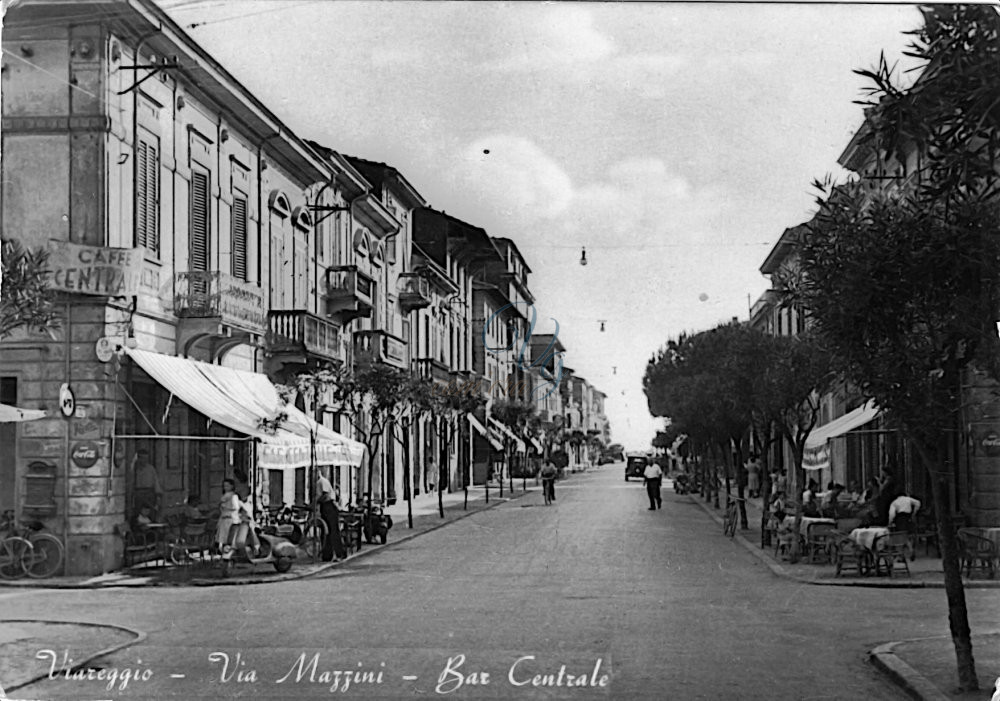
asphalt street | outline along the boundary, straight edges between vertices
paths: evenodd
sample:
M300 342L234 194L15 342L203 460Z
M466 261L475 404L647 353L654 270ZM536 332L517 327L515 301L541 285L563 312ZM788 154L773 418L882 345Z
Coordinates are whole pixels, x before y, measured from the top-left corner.
M663 509L650 512L642 484L624 481L620 463L558 483L556 504L544 507L540 490L310 579L239 587L165 588L0 592L0 617L109 623L144 632L145 640L90 664L90 679L62 674L18 690L13 697L40 699L112 699L325 698L336 696L393 699L446 697L466 699L906 699L867 662L867 651L883 642L947 634L947 612L944 591L812 586L781 579L732 539L689 498L665 489ZM972 590L967 593L974 630L1000 628L1000 591Z

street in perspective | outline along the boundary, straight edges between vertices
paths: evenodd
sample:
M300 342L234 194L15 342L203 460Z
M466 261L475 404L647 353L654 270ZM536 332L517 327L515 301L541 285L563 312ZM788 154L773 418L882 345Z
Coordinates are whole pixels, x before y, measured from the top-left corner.
M0 73L0 699L436 698L483 699L1000 699L1000 12L996 6L821 3L336 2L312 0L4 0Z

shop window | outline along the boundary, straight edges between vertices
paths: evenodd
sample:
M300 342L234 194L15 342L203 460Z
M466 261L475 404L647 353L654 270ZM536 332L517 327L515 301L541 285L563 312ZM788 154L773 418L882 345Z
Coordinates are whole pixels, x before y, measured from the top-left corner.
M283 471L279 470L268 470L268 505L275 506L284 504L283 491Z
M136 199L135 206L136 228L136 245L147 249L158 256L160 247L159 224L159 172L160 166L159 155L160 139L141 129L136 150Z
M294 482L295 498L295 504L302 504L306 503L305 489L306 477L306 467L295 468Z

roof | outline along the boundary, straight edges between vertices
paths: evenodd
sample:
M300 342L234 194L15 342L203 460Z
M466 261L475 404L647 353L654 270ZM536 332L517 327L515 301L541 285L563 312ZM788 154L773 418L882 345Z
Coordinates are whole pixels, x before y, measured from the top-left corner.
M494 237L494 241L500 242L512 248L524 266L526 272L530 273L532 272L525 259L514 242L511 239L502 237Z
M363 174L366 179L378 188L389 188L402 198L412 208L423 207L428 204L423 197L406 179L397 169L390 165L345 154L345 158L359 171Z
M769 253L760 267L760 272L765 275L769 275L776 272L798 244L801 236L806 230L806 224L801 224L796 226L785 229L778 241Z

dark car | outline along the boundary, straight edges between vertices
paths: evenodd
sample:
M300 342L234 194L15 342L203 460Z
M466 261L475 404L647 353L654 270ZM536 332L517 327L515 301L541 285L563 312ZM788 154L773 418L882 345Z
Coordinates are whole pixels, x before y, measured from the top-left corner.
M629 456L627 459L625 469L625 481L629 481L630 477L637 477L641 479L643 478L645 469L648 463L646 456Z

